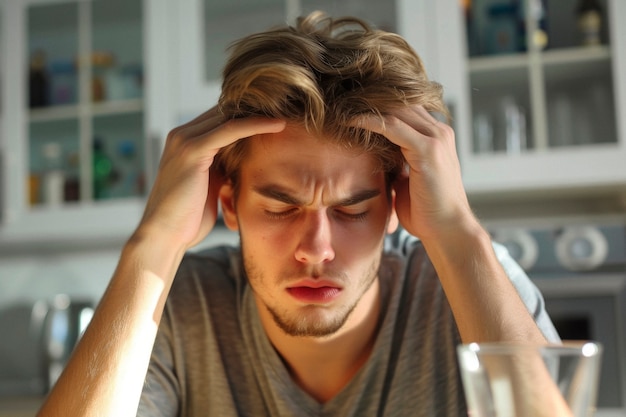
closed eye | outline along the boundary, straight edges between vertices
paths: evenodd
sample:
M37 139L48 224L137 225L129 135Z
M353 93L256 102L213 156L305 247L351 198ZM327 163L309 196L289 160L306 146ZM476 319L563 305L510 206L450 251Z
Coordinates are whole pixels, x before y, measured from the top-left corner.
M357 221L361 221L365 219L368 215L369 211L356 212L352 212L341 210L335 210L336 214L339 216L348 220Z
M269 218L275 220L280 220L285 219L293 215L297 212L297 208L294 208L282 211L278 211L264 210L265 215Z

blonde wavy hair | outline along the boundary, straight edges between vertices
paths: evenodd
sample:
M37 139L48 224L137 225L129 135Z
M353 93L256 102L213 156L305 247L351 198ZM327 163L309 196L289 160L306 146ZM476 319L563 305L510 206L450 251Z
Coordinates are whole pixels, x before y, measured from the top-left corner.
M296 25L277 28L244 37L231 45L231 55L224 68L222 90L218 105L225 119L252 116L265 116L304 126L308 131L337 144L376 155L390 182L403 166L404 160L398 147L379 134L354 127L354 122L362 115L383 116L408 105L420 104L430 111L449 116L442 98L442 86L428 79L420 57L400 35L376 29L360 19L349 17L334 19L321 12L314 12L307 16L299 18ZM237 187L239 167L246 154L246 139L223 149L217 156L216 165L219 172Z

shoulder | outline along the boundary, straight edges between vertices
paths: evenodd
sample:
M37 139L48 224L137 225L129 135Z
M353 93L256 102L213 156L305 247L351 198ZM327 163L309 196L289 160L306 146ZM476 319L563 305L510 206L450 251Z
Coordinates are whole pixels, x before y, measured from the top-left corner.
M506 274L514 286L518 294L547 340L551 342L559 342L560 338L545 308L545 302L542 294L535 284L521 266L511 255L505 246L497 242L493 242L493 247L496 255Z
M170 303L186 303L198 298L208 299L231 298L236 296L237 291L245 280L242 275L240 265L240 252L238 248L230 246L218 246L195 252L190 252L185 255L179 267L168 299Z
M239 258L239 248L226 245L221 245L197 251L191 251L185 254L177 272L177 279L187 275L199 276L228 275L233 273L233 263L237 262Z
M438 275L425 249L420 240L403 229L399 229L398 231L388 236L385 245L385 262L397 263L401 264L406 276L414 279L434 281L438 281ZM516 261L510 255L506 247L496 242L492 242L493 249L498 260L508 277L522 297L527 303L537 296L537 290L524 271Z
M494 241L492 244L497 258L505 272L521 296L527 304L539 293L536 287L532 282L526 273L516 260L511 256L507 248L503 245Z
M407 256L414 250L419 241L419 239L409 233L401 227L397 227L399 228L393 233L386 236L384 249L386 254L392 254L400 256Z

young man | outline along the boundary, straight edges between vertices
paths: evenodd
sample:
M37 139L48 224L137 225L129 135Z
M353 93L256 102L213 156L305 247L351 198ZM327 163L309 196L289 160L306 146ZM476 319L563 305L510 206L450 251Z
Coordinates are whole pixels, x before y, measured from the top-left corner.
M277 29L247 37L235 44L224 72L223 92L218 106L170 133L142 221L123 250L118 267L90 325L68 365L40 412L41 416L318 416L466 416L455 351L457 343L500 341L543 343L558 339L537 290L501 247L495 246L472 213L463 188L452 128L430 115L431 111L446 114L439 85L428 80L418 57L400 36L375 30L356 20L331 20L317 13L300 20L297 27ZM202 240L215 224L219 198L226 226L240 233L240 248L221 247L185 256L186 251Z

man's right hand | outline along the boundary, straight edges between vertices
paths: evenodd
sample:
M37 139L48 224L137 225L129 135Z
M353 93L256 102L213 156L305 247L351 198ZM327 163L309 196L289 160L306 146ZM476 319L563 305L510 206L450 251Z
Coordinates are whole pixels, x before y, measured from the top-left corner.
M148 199L142 220L133 237L165 239L172 248L184 251L201 241L213 228L217 215L217 197L222 180L211 168L214 158L220 149L241 139L255 135L282 131L285 126L285 121L256 117L224 120L217 107L213 107L193 120L172 130L167 139L154 185Z

